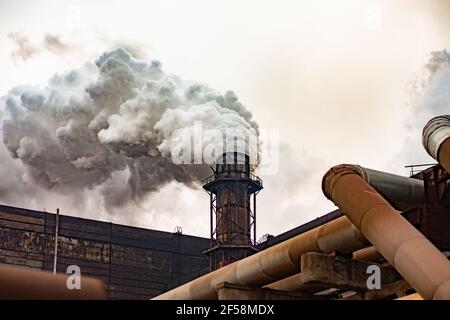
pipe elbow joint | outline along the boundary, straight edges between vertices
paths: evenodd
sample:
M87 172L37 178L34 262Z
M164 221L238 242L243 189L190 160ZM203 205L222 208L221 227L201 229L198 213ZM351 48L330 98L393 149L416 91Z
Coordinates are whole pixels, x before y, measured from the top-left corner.
M346 164L341 164L336 166L335 166L328 170L325 174L322 180L322 190L324 194L329 200L333 201L332 196L333 187L338 180L344 176L350 174L356 174L360 176L366 181L365 173L364 169L358 165Z

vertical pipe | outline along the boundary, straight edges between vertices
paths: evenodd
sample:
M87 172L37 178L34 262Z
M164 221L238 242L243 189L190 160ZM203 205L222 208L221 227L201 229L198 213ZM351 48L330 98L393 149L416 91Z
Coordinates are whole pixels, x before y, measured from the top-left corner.
M56 274L57 266L57 257L58 245L59 227L59 208L57 208L57 210L55 218L56 219L55 226L55 234L54 253L53 270L53 274Z
M256 233L256 193L254 193L253 198L253 215L254 233L253 237L254 241L253 240L255 246L257 245L256 240L257 242Z
M214 194L210 193L210 230L211 246L212 248L213 242L213 195Z

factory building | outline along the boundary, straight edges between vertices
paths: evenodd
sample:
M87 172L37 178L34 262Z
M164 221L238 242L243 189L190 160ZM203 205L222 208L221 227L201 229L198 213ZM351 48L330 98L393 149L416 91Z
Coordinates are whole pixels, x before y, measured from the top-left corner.
M176 232L172 233L133 227L63 215L58 216L58 227L56 227L57 214L5 206L0 206L0 264L23 268L27 268L52 272L55 265L57 272L66 273L68 265L79 265L82 276L92 276L102 280L107 286L109 299L148 299L208 271L209 267L209 259L203 253L210 245L209 239L181 234ZM57 250L55 259L55 230L58 230Z

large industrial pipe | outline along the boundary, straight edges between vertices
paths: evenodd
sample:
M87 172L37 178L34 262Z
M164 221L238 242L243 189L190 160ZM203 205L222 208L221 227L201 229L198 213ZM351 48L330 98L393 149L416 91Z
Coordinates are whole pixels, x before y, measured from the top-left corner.
M388 203L381 195L362 178L358 167L350 165L339 165L329 170L325 175L322 182L322 187L325 195L339 207L361 232L377 249L386 259L424 299L450 299L450 263L444 255Z
M166 300L179 299L190 299L194 300L209 299L217 299L217 287L220 283L227 282L240 285L257 286L263 286L299 272L300 256L306 252L316 252L329 253L337 250L349 253L365 247L369 244L350 221L347 217L343 216L292 238L246 258L228 265L154 298Z
M394 203L394 207L399 210L405 211L412 208L416 207L425 203L425 197L424 184L422 180L410 178L361 167L362 166L354 165L354 168L363 179L387 199L390 203ZM287 278L277 281L266 286L268 288L287 291L294 291L302 287L301 274L296 274ZM384 258L375 247L372 246L353 252L353 259L358 260L380 263Z
M444 167L447 172L450 172L450 115L444 115L433 118L429 121L424 128L422 138L423 145L429 154L435 159Z
M397 210L404 211L414 208L425 203L426 202L424 184L425 183L421 180L387 173L362 167L354 164L354 168L363 179L376 190Z
M49 272L22 269L2 266L0 269L0 300L28 299L41 300L59 300L57 299L68 300L78 299L87 300L102 300L107 299L107 293L106 288L102 281L92 278L82 276L80 279L80 289L75 288L69 289L67 283L69 275L59 274L53 274Z

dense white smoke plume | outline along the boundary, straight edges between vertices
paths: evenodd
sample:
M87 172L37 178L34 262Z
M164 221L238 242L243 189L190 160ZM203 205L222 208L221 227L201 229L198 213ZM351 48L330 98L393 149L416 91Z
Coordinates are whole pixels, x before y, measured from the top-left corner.
M197 181L211 173L206 163L175 165L170 158L184 146L185 136L192 133L195 124L201 121L205 144L211 142L212 130L225 133L225 129L231 128L240 133L243 139L251 138L256 143L248 147L253 150L258 149L258 126L252 119L252 115L239 101L234 93L230 91L222 95L207 86L164 73L158 61L147 62L135 59L127 50L119 48L102 54L94 63L89 62L78 69L53 76L45 87L20 86L14 88L5 96L0 99L0 116L3 142L12 158L20 160L26 172L18 179L24 184L35 185L64 194L79 194L80 190L96 189L102 194L105 207L117 207L132 201L138 203L143 195L156 190L166 183L176 181L193 187ZM8 190L0 191L0 197ZM61 47L53 41L54 46ZM8 186L13 189L17 186Z

